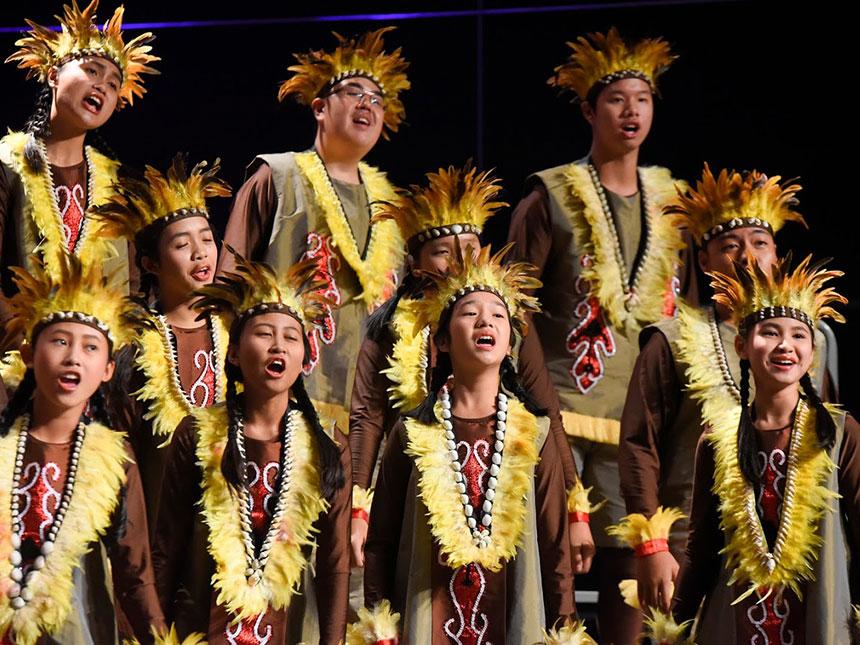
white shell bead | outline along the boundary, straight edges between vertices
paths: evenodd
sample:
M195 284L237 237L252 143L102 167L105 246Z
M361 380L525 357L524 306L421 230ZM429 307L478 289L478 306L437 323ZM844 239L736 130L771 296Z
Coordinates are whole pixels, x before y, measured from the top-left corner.
M486 514L482 517L481 522L484 526L488 527L491 525L492 521L492 517L490 514Z
M492 477L497 477L500 471L498 465L494 463L495 464L492 464L489 471Z
M489 487L485 494L486 499L492 501L494 500L496 494L494 489L490 488Z
M482 508L485 513L489 513L492 511L492 507L493 507L492 501L488 500L485 500L482 506Z
M494 465L499 465L501 462L501 457L498 453L494 453L491 458Z

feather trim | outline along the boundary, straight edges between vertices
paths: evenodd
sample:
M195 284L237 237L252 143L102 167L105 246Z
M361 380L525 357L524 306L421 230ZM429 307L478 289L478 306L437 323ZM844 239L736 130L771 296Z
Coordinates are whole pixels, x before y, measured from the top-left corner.
M392 220L378 221L370 225L370 235L364 259L353 235L341 202L330 180L322 160L315 151L294 154L296 164L313 189L316 203L322 211L328 228L339 253L354 271L363 290L358 296L371 310L394 293L396 272L402 261L405 246L397 223ZM373 217L381 207L381 202L392 202L398 197L384 173L364 163L359 163L359 169L361 180L365 188Z
M389 600L383 600L371 610L360 608L357 613L358 621L347 626L346 645L374 645L380 641L396 641L399 635L399 626L400 614L392 612Z
M652 643L659 645L692 645L693 641L685 636L688 630L693 623L693 620L688 620L678 625L671 614L666 614L651 607L644 617L644 633L646 637L650 638Z
M632 548L652 540L667 540L669 536L671 525L676 521L685 517L684 513L678 509L670 506L664 509L661 505L649 519L642 514L636 513L625 515L618 524L608 527L606 531L608 535L616 537Z
M391 321L391 327L396 338L389 360L389 367L382 371L392 383L388 389L392 406L407 411L416 408L427 396L427 371L429 364L429 326L416 333L417 319L416 303L412 300L402 299L398 304Z
M22 132L13 132L6 135L0 143L8 146L10 162L13 170L20 176L24 192L23 216L25 243L32 248L38 247L45 259L45 263L51 275L59 275L58 253L68 253L63 230L63 222L53 193L54 185L50 170L50 164L47 158L42 159L44 170L36 173L25 160L23 154L24 148L31 134ZM87 196L87 207L104 204L113 193L112 185L120 164L86 145L85 153L88 169L89 190ZM110 238L99 235L97 227L91 226L91 216L86 213L76 246L75 254L85 267L96 262L100 262L117 254ZM35 228L36 239L31 236L32 227L25 220L30 220Z
M162 316L152 315L154 327L144 330L137 341L137 352L134 365L146 376L145 384L132 395L147 404L148 408L143 418L151 422L153 435L164 438L163 446L169 443L177 426L194 408L181 386L177 359L170 337L172 333ZM221 403L226 389L226 374L223 368L225 364L229 332L221 316L213 314L208 317L211 324L212 346L216 356L216 384L213 403Z
M544 630L544 643L547 645L598 645L586 632L585 624L580 621L572 621L568 619L564 621L561 627L554 627L548 630Z
M205 634L197 632L190 634L181 640L173 623L169 629L163 632L157 631L155 627L151 627L151 633L154 639L154 645L208 645ZM136 638L123 640L123 645L140 645L140 641Z
M352 507L353 511L362 510L369 514L372 505L373 495L373 489L365 489L354 484L352 491Z
M493 572L499 571L505 562L515 557L524 535L527 494L533 485L534 469L539 460L537 419L515 397L509 397L509 404L505 445L493 507L493 523L488 547L480 548L473 543L451 468L451 460L445 447L444 430L441 423L426 425L412 419L406 419L407 442L406 453L415 459L419 494L428 510L431 531L447 561L447 566L455 569L470 563L476 563ZM441 419L441 404L436 404L436 416Z
M578 479L568 493L567 502L567 509L569 513L574 512L578 512L592 514L599 510L606 504L607 500L604 500L596 504L592 504L589 499L589 495L594 487L585 488L582 483L581 479Z
M192 413L198 437L197 458L203 472L202 514L208 527L208 550L216 565L212 581L217 603L222 606L237 620L256 616L271 608L278 610L288 608L292 595L298 592L304 570L308 563L303 548L315 544L313 523L328 506L319 491L320 471L316 446L311 430L303 416L296 416L292 440L293 468L281 535L273 544L260 582L255 585L245 574L247 565L240 521L239 496L233 495L221 472L221 460L226 443L226 432L229 422L225 403L207 408L195 408Z
M638 583L636 579L623 579L618 584L619 591L625 604L635 609L641 609L638 597Z
M678 261L678 253L684 247L679 231L674 227L670 219L662 215L662 206L675 196L675 183L667 169L658 167L639 167L642 193L646 196L647 211L646 215L648 239L640 265L635 304L628 311L625 301L627 277L623 275L614 251L615 238L586 165L581 163L573 163L563 172L569 186L571 208L567 209L581 253L592 257L593 262L582 270L582 276L591 286L591 294L595 296L614 327L637 334L643 324L648 324L665 317L664 295L671 289Z
M19 351L17 350L12 350L3 355L2 359L0 359L0 380L7 391L15 390L24 378L27 368Z
M827 479L835 466L828 453L817 446L815 431L815 413L802 398L798 404L790 440L785 493L778 532L773 553L769 552L761 523L756 511L754 489L743 476L738 465L737 442L738 415L713 426L708 438L716 451L713 491L720 499L721 527L727 544L721 551L726 557L725 567L731 574L728 584L748 585L748 589L735 602L739 602L752 593L768 593L788 588L801 598L801 582L813 580L813 565L823 541L817 530L819 522L825 513L832 511L831 501L838 498L838 493L827 488Z
M23 417L19 417L8 434L0 440L0 634L11 630L18 645L33 645L43 636L53 634L62 627L70 612L75 585L73 573L81 565L81 559L108 528L126 478L125 467L129 460L125 445L125 435L97 423L88 424L80 455L74 490L53 552L47 556L45 566L28 585L35 597L21 609L15 610L11 607L7 593L11 580L11 511L12 477L19 434L23 431Z

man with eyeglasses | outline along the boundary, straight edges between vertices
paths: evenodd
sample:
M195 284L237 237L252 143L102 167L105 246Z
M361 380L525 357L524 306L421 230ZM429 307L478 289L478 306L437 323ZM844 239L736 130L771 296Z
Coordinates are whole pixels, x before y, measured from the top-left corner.
M346 431L355 364L366 316L393 293L405 246L394 221L372 222L375 205L395 198L394 189L382 172L361 162L387 130L396 132L405 112L399 94L410 86L405 71L409 64L401 57L399 48L389 54L384 51L383 36L392 26L347 39L336 34L338 45L332 53L319 50L294 55L297 63L288 69L294 74L280 86L279 101L291 96L311 109L317 124L314 146L308 151L258 155L248 168L246 182L237 192L225 233L225 245L246 257L267 262L280 272L304 257L316 261L324 292L340 306L327 312L323 324L312 327L304 370L306 387L325 424L333 422ZM232 252L222 254L218 273L232 270L235 264Z

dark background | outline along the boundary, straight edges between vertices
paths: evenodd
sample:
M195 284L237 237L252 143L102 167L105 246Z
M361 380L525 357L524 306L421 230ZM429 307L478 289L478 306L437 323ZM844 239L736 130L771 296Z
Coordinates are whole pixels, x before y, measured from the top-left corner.
M627 38L662 35L681 57L662 79L653 130L642 151L642 162L668 166L676 176L689 180L701 174L702 162L802 178L801 209L811 227L810 233L791 225L779 237L780 248L836 258L833 264L849 273L838 286L853 302L844 310L850 323L834 326L839 337L842 399L857 413L860 409L853 363L860 347L860 290L857 285L858 251L855 198L857 137L860 117L855 91L857 76L850 19L832 4L808 3L798 9L779 2L627 2L578 4L510 2L396 2L262 4L127 0L126 23L232 21L222 26L153 27L162 76L146 79L147 95L133 106L115 114L103 132L122 161L164 167L176 151L188 151L193 159L222 157L226 179L236 188L242 181L244 166L258 153L307 148L313 142L313 122L306 108L276 102L277 85L286 78L292 52L332 46L331 29L349 35L391 23L399 28L386 39L391 48L402 44L414 89L404 94L408 121L389 142L382 141L367 159L386 170L397 185L418 182L426 171L474 158L482 167L495 167L507 189L506 199L513 204L519 199L524 179L531 172L579 158L587 151L591 134L578 109L544 82L569 51L564 42L586 32L616 25ZM0 66L0 123L18 129L31 111L36 90L12 65ZM48 25L62 8L61 1L2 3L0 27L17 27L26 16ZM460 13L454 16L392 17L366 14L388 12ZM495 241L504 237L508 212L497 218L489 233ZM0 31L0 54L11 54L16 34ZM217 222L223 226L230 200L212 204ZM104 2L99 16L103 22L115 5ZM362 19L326 19L361 14Z

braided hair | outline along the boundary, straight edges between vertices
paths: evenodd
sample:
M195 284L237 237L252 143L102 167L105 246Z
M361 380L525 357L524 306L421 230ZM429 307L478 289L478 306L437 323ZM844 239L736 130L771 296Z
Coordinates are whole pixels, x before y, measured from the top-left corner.
M45 82L40 90L36 100L33 112L27 120L24 127L24 131L31 135L25 145L23 153L26 162L34 172L39 173L44 170L42 157L36 141L37 138L43 139L51 135L50 117L53 98L52 88Z

